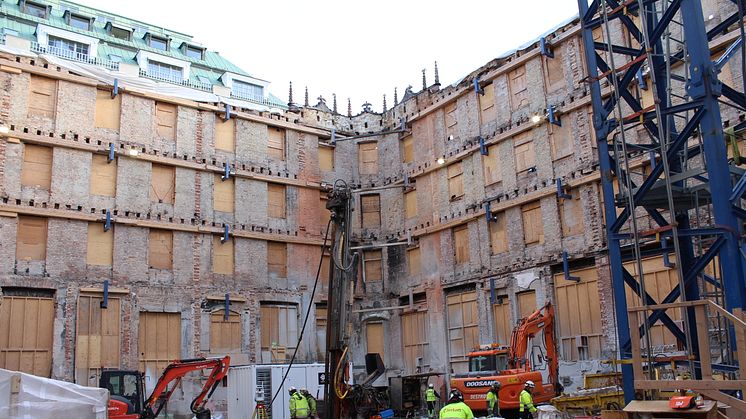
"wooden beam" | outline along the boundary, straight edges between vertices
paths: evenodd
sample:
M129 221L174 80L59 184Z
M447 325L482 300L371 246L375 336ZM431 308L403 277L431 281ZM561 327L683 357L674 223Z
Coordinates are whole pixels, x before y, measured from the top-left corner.
M708 380L712 379L712 369L710 349L708 321L705 308L705 305L696 305L695 308L696 321L699 349L699 356L701 372L701 378L704 380Z
M634 381L642 380L644 375L643 372L641 354L640 345L639 320L637 313L630 313L629 320L630 334L631 350L633 362L632 364L633 370Z
M637 307L632 307L628 308L628 312L641 312L657 310L665 310L675 308L702 306L707 305L708 300L698 300L694 301L689 301L679 302L664 304L646 305Z
M746 321L742 320L719 305L709 300L703 300L708 302L711 308L715 308L714 309L734 323L734 326L739 327L746 332Z
M713 400L724 403L730 406L734 409L737 410L743 414L746 414L746 402L716 390L701 390L700 393L705 396Z
M746 329L738 327L735 327L736 349L737 357L739 361L739 365L740 377L746 378ZM741 308L734 308L734 315L746 320L746 313L743 312ZM746 394L746 386L742 389L744 394Z

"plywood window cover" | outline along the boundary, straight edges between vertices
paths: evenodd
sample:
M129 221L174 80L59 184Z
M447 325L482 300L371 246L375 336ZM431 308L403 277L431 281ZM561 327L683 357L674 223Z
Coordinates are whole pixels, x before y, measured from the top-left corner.
M463 179L463 165L462 161L458 161L449 165L447 171L449 190L450 200L456 200L464 196Z
M112 197L116 196L117 164L117 160L108 161L108 156L97 154L93 154L91 164L90 193L94 195Z
M21 185L29 187L38 188L46 190L50 190L51 186L53 155L53 148L24 143L23 152L23 163L21 173Z
M361 205L361 210L362 224L363 228L375 228L380 227L381 223L380 206L380 195L378 194L360 195Z
M360 174L376 174L378 171L378 142L375 141L371 142L362 142L358 143L359 165Z
M156 202L170 204L174 204L175 190L175 167L157 164L152 164L151 181L150 198L152 202Z
M120 128L121 106L121 99L122 95L117 95L113 97L111 91L107 90L97 89L97 93L95 105L94 119L96 128L101 128L110 129L118 132Z
M235 178L223 179L221 175L214 175L213 204L215 211L230 213L234 212L235 206Z
M488 147L488 155L482 156L484 172L485 186L492 185L502 181L502 176L499 158L499 144L494 144Z
M455 258L456 263L459 264L468 263L470 260L469 237L468 225L462 225L453 229L453 235Z
M53 330L55 307L54 298L13 296L6 295L0 305L0 330L4 330L0 337L0 368L14 370L45 377L50 377L52 368Z
M367 250L363 252L366 280L366 282L379 282L383 280L382 264L383 254L382 250L379 249L375 250Z
M156 102L155 107L155 114L156 132L159 138L170 140L176 140L176 130L178 115L178 106L174 104L162 102Z
M405 201L405 206L406 218L415 218L418 214L417 197L417 193L416 188L412 190L404 193Z
M216 118L215 123L215 148L221 150L231 152L235 152L236 123L236 119L232 118L226 121L221 118Z
M333 171L335 167L334 163L334 147L326 146L319 144L318 149L318 153L319 167L321 171Z
M88 265L107 266L112 266L113 261L114 233L113 229L104 232L104 225L100 223L88 223L87 257L86 261Z
M223 236L213 236L212 246L213 248L212 268L213 273L220 274L231 275L234 273L235 265L235 254L234 256L235 246L233 237L223 243Z
M16 251L16 259L21 260L35 260L42 261L46 259L47 236L48 223L46 218L27 216L18 216L17 238Z
M286 186L281 184L267 183L268 201L268 216L272 218L282 219L286 218Z
M535 201L524 205L521 208L523 221L524 235L524 240L525 244L543 243L544 239L542 218L541 213L541 205L539 201Z
M492 254L497 254L506 252L508 249L507 235L506 216L505 212L492 213L493 220L489 222L490 245Z
M274 158L278 160L285 160L286 136L286 129L270 126L268 126L268 152L269 156Z
M29 93L28 114L40 116L47 118L54 118L55 116L57 97L57 80L41 76L31 75L30 78Z
M149 252L148 256L149 266L154 269L158 269L171 270L173 266L173 232L168 230L151 229L149 233Z
M268 272L276 275L281 278L287 278L287 244L279 242L267 242L267 256Z

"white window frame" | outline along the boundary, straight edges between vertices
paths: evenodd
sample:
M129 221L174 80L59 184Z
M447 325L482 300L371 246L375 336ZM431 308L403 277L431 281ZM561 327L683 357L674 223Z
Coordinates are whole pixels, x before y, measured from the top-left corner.
M188 80L190 73L190 63L187 61L181 60L166 56L142 50L141 50L136 54L136 59L141 70L147 73L148 69L148 60L182 68L182 80Z
M224 85L233 91L233 80L237 80L243 82L256 85L262 87L262 95L263 99L267 99L269 97L269 93L267 87L269 86L269 82L264 80L229 72L225 72L220 78Z
M38 24L36 29L37 41L39 45L46 47L49 42L49 36L60 38L88 45L88 58L97 58L97 53L99 40L95 38L73 32L51 27L46 25Z

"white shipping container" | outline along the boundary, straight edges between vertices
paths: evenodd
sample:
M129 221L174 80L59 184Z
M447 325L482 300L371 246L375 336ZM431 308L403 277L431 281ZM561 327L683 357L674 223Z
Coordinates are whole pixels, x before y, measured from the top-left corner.
M278 388L287 369L287 365L274 364L272 365L256 365L231 367L228 374L227 383L227 402L228 408L227 419L251 419L257 404L257 389L261 389L267 405L270 401L272 396L277 393ZM288 389L293 386L298 389L305 388L313 395L319 399L323 398L324 387L318 384L318 374L324 372L324 364L299 364L293 365L281 390L268 412L270 419L290 419L288 403L289 399Z

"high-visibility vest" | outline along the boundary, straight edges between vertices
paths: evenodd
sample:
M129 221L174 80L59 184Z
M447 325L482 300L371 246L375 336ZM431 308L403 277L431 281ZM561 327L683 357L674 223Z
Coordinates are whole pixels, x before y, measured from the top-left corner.
M307 399L297 392L292 395L290 399L289 406L291 417L300 418L307 418L309 414L309 407Z
M489 409L493 409L493 408L498 402L498 397L495 391L493 390L489 390L487 394L486 399L487 400Z
M445 406L440 410L439 415L439 419L474 419L474 416L470 408L465 403L461 402L452 403Z
M520 394L519 401L520 399L519 412L524 412L525 409L527 409L532 413L536 412L537 410L533 404L532 396L529 392L524 389Z
M432 402L437 401L437 398L435 394L435 390L430 388L429 387L426 391L426 401Z

